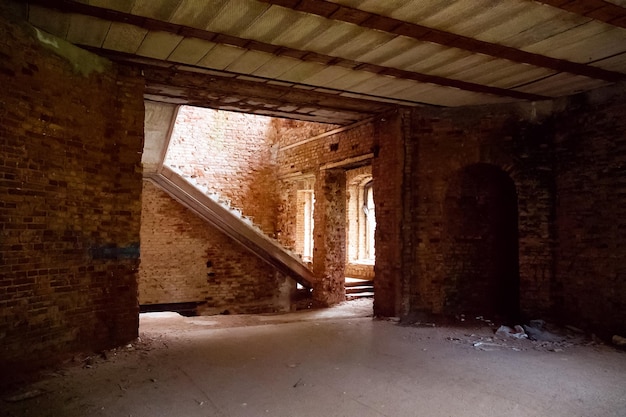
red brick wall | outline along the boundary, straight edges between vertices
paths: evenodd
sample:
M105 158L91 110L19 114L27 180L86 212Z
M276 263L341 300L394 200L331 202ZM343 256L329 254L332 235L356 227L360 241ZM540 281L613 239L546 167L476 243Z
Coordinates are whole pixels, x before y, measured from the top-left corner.
M411 119L400 114L389 115L372 126L376 141L375 150L376 156L372 165L374 196L376 211L376 223L375 240L376 260L374 268L375 284L374 314L382 316L399 316L407 313L409 308L408 299L408 290L404 290L407 296L402 295L403 288L409 288L408 283L411 269L403 267L404 233L410 232L411 221L404 223L404 213L409 219L412 212L411 207L405 207L404 176L408 174L410 167L406 162L405 138L408 134L404 126ZM405 245L410 249L411 245Z
M289 296L294 282L284 277L254 255L202 220L148 182L144 191L142 225L142 259L139 284L141 305L188 302L201 302L200 312L204 314L218 313L227 310L231 313L271 312L289 310L290 306ZM165 163L189 176L230 202L231 207L238 209L272 238L278 233L275 227L277 214L275 147L276 133L272 118L184 106L179 109Z
M204 221L150 182L145 180L144 184L141 235L141 264L139 272L139 299L141 304L200 302L200 312L204 314L215 314L227 310L231 313L248 313L271 312L289 310L289 290L291 282L257 257L241 247L231 239Z
M0 368L5 370L10 366L29 367L75 350L110 348L130 340L137 336L138 318L136 273L139 262L139 236L141 201L141 171L140 160L143 143L143 83L138 71L115 66L57 40L57 49L38 41L35 30L23 23L9 23L3 11L0 22L0 225ZM68 51L79 54L79 58L70 62L66 57Z
M364 123L355 128L309 141L302 141L300 145L285 146L281 145L278 152L279 176L284 176L300 172L305 173L316 173L319 167L324 164L340 162L350 158L369 154L373 152L375 147L374 132L374 125L370 123ZM284 126L279 129L279 137L288 137L292 134L291 130ZM294 135L302 135L296 127Z
M409 288L404 285L403 293L409 295L411 310L425 310L440 313L460 313L459 309L467 308L477 313L482 308L479 304L471 306L463 304L463 299L475 296L470 292L491 288L489 283L480 281L495 273L488 268L501 261L499 252L484 252L486 241L491 239L488 230L454 232L454 217L450 218L451 188L465 169L483 165L511 180L517 193L519 224L519 286L521 310L538 316L551 309L551 284L553 277L553 182L552 133L550 124L542 121L526 122L532 116L532 108L512 106L508 108L477 107L441 110L413 110L407 132L407 159L404 189L404 274L410 277ZM459 185L472 188L468 197L475 202L485 197L476 183ZM468 216L467 210L458 210L451 216ZM492 312L494 306L484 306L485 315ZM483 204L490 204L491 196ZM474 286L470 280L479 280ZM468 200L460 204L472 203ZM493 216L489 221L497 221ZM503 276L503 280L513 279Z
M555 307L563 321L608 337L614 334L626 335L626 91L614 88L609 90L577 97L569 103L565 110L556 116L556 180L557 200L556 211L558 244L556 255Z
M267 117L183 106L179 111L166 158L166 164L186 174L194 177L212 191L229 200L232 206L241 209L243 214L251 218L268 236L273 236L275 232L277 199L276 194L275 138L276 132L271 118Z
M345 280L346 242L345 220L346 192L346 180L345 171L340 169L321 170L316 179L315 192L313 266L313 271L317 278L313 290L313 298L321 305L332 305L345 300L344 284Z
M296 247L298 212L296 202L297 190L315 188L313 269L320 282L316 284L313 294L319 304L331 305L345 299L344 286L346 255L346 179L344 168L328 170L319 170L325 164L332 164L367 155L376 151L375 125L367 122L354 128L318 137L308 138L302 132L302 125L288 121L276 125L281 146L278 152L278 164L280 177L279 198L280 203L278 220L279 240L289 247ZM298 178L299 174L306 176L315 175L315 182L310 178ZM312 133L309 124L305 124L304 129L305 133ZM292 137L298 137L297 141L291 140ZM322 130L325 125L319 125Z
M285 119L273 118L272 123L275 130L277 143L282 147L299 143L305 141L333 130L340 127L339 125L317 123Z

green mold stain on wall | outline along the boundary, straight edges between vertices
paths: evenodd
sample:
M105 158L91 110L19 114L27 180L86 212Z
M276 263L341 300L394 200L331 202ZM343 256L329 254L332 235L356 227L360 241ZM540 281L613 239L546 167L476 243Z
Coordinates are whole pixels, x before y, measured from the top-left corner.
M66 60L70 63L75 71L83 76L87 77L94 72L101 73L108 71L112 68L112 63L108 60L77 47L70 43L40 30L33 27L38 41L45 47Z

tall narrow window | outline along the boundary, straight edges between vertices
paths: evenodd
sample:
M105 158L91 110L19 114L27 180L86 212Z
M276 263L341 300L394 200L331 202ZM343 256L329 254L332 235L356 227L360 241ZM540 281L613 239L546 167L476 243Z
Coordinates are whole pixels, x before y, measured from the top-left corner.
M365 218L365 230L363 242L363 246L365 250L364 258L368 260L375 260L375 231L376 225L375 210L372 181L371 181L364 185L363 211Z
M302 255L302 259L306 262L312 261L313 251L313 235L314 223L313 219L314 195L312 190L300 190L297 192L298 206L298 215L296 224L297 232L296 251Z

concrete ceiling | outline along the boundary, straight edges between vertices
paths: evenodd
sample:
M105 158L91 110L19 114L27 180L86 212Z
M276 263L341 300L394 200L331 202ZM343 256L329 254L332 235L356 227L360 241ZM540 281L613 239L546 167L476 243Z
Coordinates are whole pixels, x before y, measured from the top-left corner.
M141 65L147 82L146 98L154 101L183 104L346 125L399 106L457 106L543 100L597 88L626 80L626 0L246 0L36 0L23 2L27 19L36 27L115 60Z

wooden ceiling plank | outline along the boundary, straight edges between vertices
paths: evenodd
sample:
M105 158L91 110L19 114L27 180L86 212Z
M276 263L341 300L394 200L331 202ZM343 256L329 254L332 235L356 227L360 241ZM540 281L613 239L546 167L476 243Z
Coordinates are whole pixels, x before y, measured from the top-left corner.
M66 38L70 21L70 16L61 12L56 10L52 10L36 5L30 5L28 9L28 19L31 24L49 33L64 39Z
M539 95L522 93L441 77L400 70L367 63L358 63L357 69L375 73L392 74L399 78L403 78L481 93L505 96L511 96L518 99L539 100L547 98ZM223 70L242 54L246 51L242 48L251 47L250 40L223 34L214 34L213 42L220 43L208 53L198 64L214 69ZM48 0L31 0L37 2L61 4L63 11L72 13L78 11L89 16L101 16L105 15L115 21L130 22L146 25L160 25L164 23L148 18L142 18L138 20L136 16L108 10L105 14L101 9L81 4L68 0L59 0L55 2ZM300 59L313 58L314 61L322 61L330 63L338 58L281 47L275 54ZM280 76L288 81L299 82L313 74L309 72L302 73L303 68L310 68L301 66L308 63L302 63ZM162 27L171 34L177 34L184 30L184 26L168 23ZM441 36L448 37L457 35L446 34ZM604 71L599 68L593 68L599 72ZM434 36L440 36L437 32ZM265 10L270 6L265 6Z
M111 25L103 44L103 48L115 50L119 50L123 52L132 53L136 53L148 32L147 30L136 26L117 22L113 22Z
M170 19L172 23L174 23L192 28L203 28L207 22L217 15L224 6L228 0L197 1L189 0L182 0Z
M567 1L561 0L535 0L542 3L583 16L589 17L599 21L619 27L626 28L626 10L623 6L603 0L571 0Z
M206 56L201 59L198 64L204 66L215 69L222 70L229 66L233 62L247 51L244 49L233 46L221 44L218 44L208 52Z
M81 15L72 15L70 21L66 40L72 43L98 47L102 46L112 23L94 17ZM88 31L84 29L88 27Z
M160 32L152 31L147 34L139 48L136 54L140 55L163 60L167 59L174 50L180 43L184 37L165 32Z
M507 59L517 62L531 64L593 78L597 78L613 82L626 79L626 74L604 70L579 63L562 60L532 53L505 46L478 40L464 36L454 34L437 29L429 28L417 24L405 22L392 18L372 13L372 17L377 15L379 19L399 22L399 26L391 33L412 37L417 40L438 43L450 47L456 47L463 44L463 48L473 52L483 53L494 57ZM326 0L307 0L308 4L316 3L318 8L322 8L326 3L335 4ZM274 0L257 0L265 3L274 4ZM307 13L315 13L316 7L310 7Z
M168 60L192 65L196 65L216 44L212 42L196 38L184 38L172 52L168 58Z
M342 21L359 25L370 18L372 16L368 13L352 8L340 6L334 13L329 16L330 19Z
M254 75L259 77L270 78L276 78L280 75L289 70L300 63L300 61L296 59L287 57L275 56L269 61L264 64L252 73Z
M295 9L302 12L314 14L325 17L327 18L335 13L339 9L339 5L331 2L321 2L313 0L301 0Z
M249 50L242 55L230 64L225 70L240 73L252 73L266 63L272 59L272 55L264 52L254 51Z

